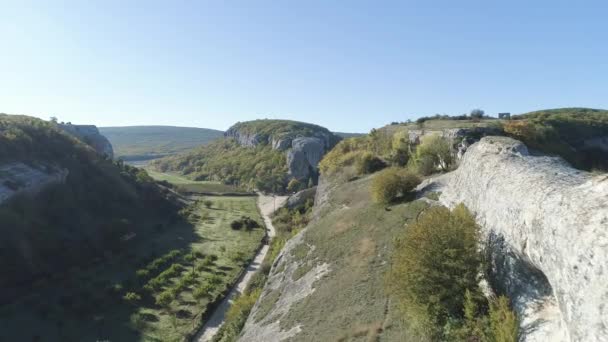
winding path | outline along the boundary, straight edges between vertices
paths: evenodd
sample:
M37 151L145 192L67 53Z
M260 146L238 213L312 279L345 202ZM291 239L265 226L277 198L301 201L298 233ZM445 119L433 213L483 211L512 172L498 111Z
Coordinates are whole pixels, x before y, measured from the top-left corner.
M212 340L212 339L224 323L226 313L232 304L235 298L244 291L254 274L260 267L269 249L269 244L264 244L253 260L247 267L244 273L203 326L196 335L193 341L202 342L207 342ZM271 220L270 216L276 209L281 207L285 202L288 196L269 196L258 193L257 203L267 229L267 234L269 238L275 237L276 233Z

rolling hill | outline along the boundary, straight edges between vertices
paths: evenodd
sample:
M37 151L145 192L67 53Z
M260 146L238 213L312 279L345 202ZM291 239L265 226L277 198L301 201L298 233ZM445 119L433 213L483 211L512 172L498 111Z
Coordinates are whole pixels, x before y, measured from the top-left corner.
M152 159L183 152L198 146L203 145L223 136L223 131L203 128L185 127L163 126L127 126L125 127L99 127L100 132L109 139L114 148L116 158L120 158L127 161L132 160L143 160Z

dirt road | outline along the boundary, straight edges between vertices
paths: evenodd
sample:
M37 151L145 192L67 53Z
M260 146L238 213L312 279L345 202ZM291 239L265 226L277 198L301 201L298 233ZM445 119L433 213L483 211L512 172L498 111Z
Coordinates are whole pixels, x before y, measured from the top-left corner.
M265 244L259 251L253 260L248 266L243 275L220 304L202 328L197 334L193 340L199 342L206 342L211 341L220 328L224 323L226 313L237 296L245 290L255 272L259 269L269 249L269 245ZM258 193L258 197L257 202L266 227L268 236L271 238L276 235L270 216L275 210L279 208L285 203L287 196L269 196Z

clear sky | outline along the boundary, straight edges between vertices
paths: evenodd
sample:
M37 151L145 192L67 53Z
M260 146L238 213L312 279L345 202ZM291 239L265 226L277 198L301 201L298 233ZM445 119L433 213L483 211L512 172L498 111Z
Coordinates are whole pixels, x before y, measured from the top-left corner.
M489 115L504 111L518 113L539 109L569 106L608 108L608 1L452 1L331 1L325 0L225 1L8 1L0 0L0 112L35 115L47 119L54 114L62 121L110 126L150 124L204 127L225 129L235 122L259 118L285 118L317 123L336 131L363 132L390 122L438 113L459 114L482 107Z

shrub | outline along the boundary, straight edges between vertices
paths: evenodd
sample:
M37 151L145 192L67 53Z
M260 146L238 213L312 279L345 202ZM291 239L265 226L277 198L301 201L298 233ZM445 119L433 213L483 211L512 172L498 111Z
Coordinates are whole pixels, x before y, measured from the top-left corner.
M240 230L243 226L243 222L240 220L233 220L230 225L231 229L236 230Z
M473 217L463 205L459 205L452 211L444 207L432 207L422 214L417 222L411 224L397 243L393 258L393 265L390 275L389 287L397 299L406 318L419 333L437 339L442 333L441 329L450 318L463 319L465 296L467 290L479 296L478 277L481 270L481 256L477 246L479 238L479 229Z
M214 203L210 200L204 200L203 203L206 208L211 208L211 207L213 204Z
M166 308L168 308L175 298L174 294L170 291L164 291L157 296L155 300L155 303L160 306Z
M287 186L287 190L291 192L295 192L299 191L302 187L303 184L295 178L292 178L289 182Z
M370 189L373 200L377 203L388 204L397 199L398 197L403 196L412 191L421 181L417 175L407 170L393 167L383 171L375 177L372 181Z
M448 141L444 138L437 135L432 135L423 138L422 142L416 149L415 155L411 162L415 170L422 175L428 175L432 173L437 169L444 171L448 171L451 167L453 163L452 149Z
M198 300L199 300L205 297L211 297L211 295L214 289L213 285L209 283L205 283L195 289L193 293L194 298Z
M135 303L141 300L141 296L139 294L132 292L127 292L123 297L123 299L130 303Z
M367 174L375 172L382 169L387 166L381 159L375 156L369 152L365 152L360 155L356 161L355 165L357 173L362 174Z
M499 342L517 342L519 335L519 325L518 320L515 314L510 308L508 298L501 296L490 303L490 321L491 333L494 341Z

